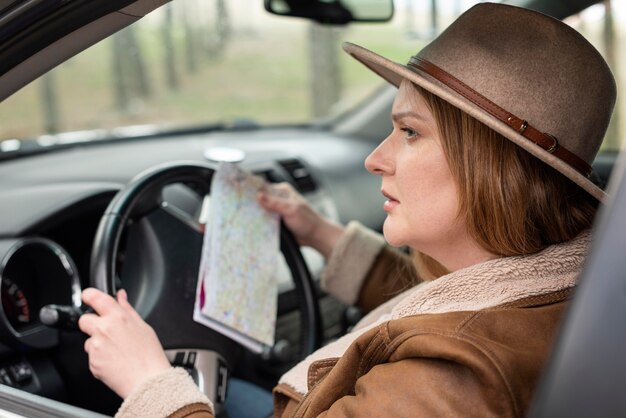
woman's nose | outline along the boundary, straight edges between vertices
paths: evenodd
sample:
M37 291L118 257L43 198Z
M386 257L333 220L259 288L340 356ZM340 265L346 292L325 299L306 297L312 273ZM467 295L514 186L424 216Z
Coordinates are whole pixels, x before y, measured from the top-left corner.
M393 164L388 154L388 138L386 138L375 150L371 152L369 156L365 160L365 166L368 171L373 174L382 175L391 174L393 171Z

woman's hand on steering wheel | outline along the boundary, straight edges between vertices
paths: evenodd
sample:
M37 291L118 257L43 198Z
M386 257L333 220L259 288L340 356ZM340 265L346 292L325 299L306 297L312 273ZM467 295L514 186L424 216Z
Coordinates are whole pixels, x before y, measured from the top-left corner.
M83 290L82 297L83 302L93 308L96 314L83 314L79 321L79 326L82 331L90 336L85 343L85 350L89 357L89 367L94 376L103 382L121 397L125 398L143 382L157 375L171 367L157 336L152 327L148 325L128 302L126 293L123 289L117 292L117 301L111 296L93 287Z
M304 197L300 194L288 183L268 184L258 194L259 204L268 210L278 212L300 245L309 246L314 248L327 258L332 251L343 230L342 226L323 216L310 206Z

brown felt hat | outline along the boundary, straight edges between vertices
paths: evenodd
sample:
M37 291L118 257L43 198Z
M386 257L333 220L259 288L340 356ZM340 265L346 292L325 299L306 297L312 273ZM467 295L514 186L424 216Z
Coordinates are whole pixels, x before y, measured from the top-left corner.
M611 116L616 96L615 81L607 64L595 48L576 31L560 21L534 11L502 4L480 3L463 14L432 42L412 57L407 65L396 63L366 49L350 43L344 44L344 50L393 85L398 86L404 78L411 81L467 113L512 141L566 176L600 201L606 200L606 194L589 179L592 163L600 146Z

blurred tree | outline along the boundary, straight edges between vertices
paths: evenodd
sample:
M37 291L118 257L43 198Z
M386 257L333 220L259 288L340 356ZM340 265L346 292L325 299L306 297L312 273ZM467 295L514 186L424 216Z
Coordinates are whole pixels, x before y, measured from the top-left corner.
M311 92L313 117L318 118L329 116L332 112L332 107L340 101L342 88L339 58L340 50L339 46L340 40L339 32L341 29L331 26L326 26L311 22L310 26L309 45L311 76Z
M116 99L115 101L117 109L122 112L129 112L133 111L133 100L151 97L152 93L149 78L148 70L145 64L140 44L137 39L135 32L135 27L131 26L113 36L113 71Z
M196 50L197 42L197 27L193 21L193 17L197 11L194 6L196 4L189 2L181 3L184 7L182 10L182 21L185 37L185 58L187 72L192 73L196 72L197 68Z
M60 128L59 106L55 79L55 72L51 71L43 75L40 80L41 91L42 99L41 103L43 108L44 122L44 132L52 134L59 132Z
M165 13L162 27L162 31L164 51L164 64L166 80L166 83L169 88L173 90L177 89L179 85L179 80L176 65L176 56L173 38L173 5L171 3L165 6Z
M215 22L214 27L209 26L211 32L208 37L208 42L206 42L208 55L210 59L214 59L222 53L226 46L231 34L231 24L225 0L215 0Z

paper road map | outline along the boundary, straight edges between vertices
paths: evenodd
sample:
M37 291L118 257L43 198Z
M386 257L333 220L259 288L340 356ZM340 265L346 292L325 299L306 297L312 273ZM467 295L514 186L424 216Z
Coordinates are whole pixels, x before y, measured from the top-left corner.
M195 321L212 328L239 342L253 351L261 352L264 345L273 346L277 305L276 267L278 262L279 240L279 215L270 213L257 204L256 193L265 182L262 178L245 173L236 164L222 163L213 176L209 201L209 213L205 231L194 313Z

